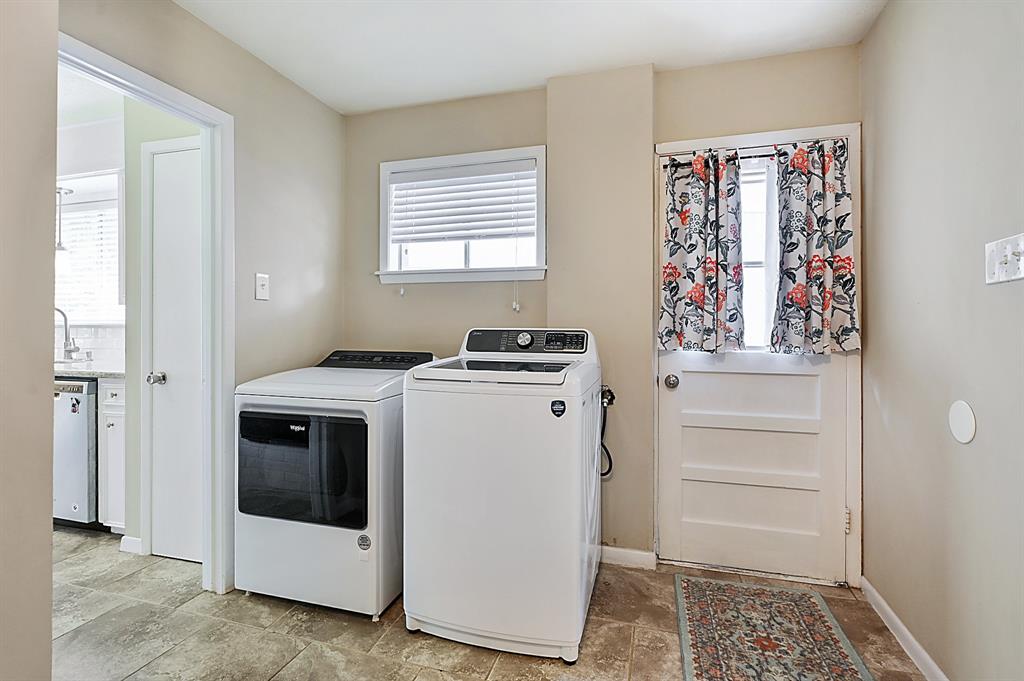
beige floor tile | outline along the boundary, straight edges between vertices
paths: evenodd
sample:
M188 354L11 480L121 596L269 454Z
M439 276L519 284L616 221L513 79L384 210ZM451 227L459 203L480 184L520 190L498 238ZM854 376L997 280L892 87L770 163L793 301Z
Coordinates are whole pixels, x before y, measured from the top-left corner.
M677 619L673 575L657 571L623 568L605 565L599 570L590 608L590 615L626 623L672 631L677 630Z
M856 600L856 598L852 591L848 588L822 585L810 585L811 588L826 597L839 599Z
M634 631L632 652L630 681L663 681L671 679L681 679L683 674L679 634L675 633L637 627Z
M869 670L876 681L926 681L925 677L921 674L889 670Z
M102 532L59 526L55 526L53 533L53 539L52 562L56 563L78 553L84 552L108 543L119 543L120 536L107 532Z
M480 681L481 677L471 676L459 674L455 674L427 668L420 668L419 674L415 677L415 681Z
M127 576L100 587L104 591L118 594L164 606L175 607L182 605L202 592L202 564L172 559L163 559Z
M223 619L260 628L266 628L274 623L296 604L290 601L256 594L246 595L243 591L235 590L223 595L215 594L211 592L203 592L180 607L182 611Z
M894 636L887 628L870 605L864 602L853 600L827 598L826 602L845 633L871 672L877 676L880 671L899 672L913 675L920 673L915 664L911 661Z
M92 588L97 588L122 578L162 559L154 556L143 556L119 551L119 543L104 542L92 549L74 554L53 565L53 578L55 582L75 584Z
M681 574L688 577L711 579L724 581L741 582L741 574L699 568L671 565L672 564L659 563L657 567L657 571L671 574Z
M742 575L742 581L746 584L777 587L795 589L813 590L811 585L775 578L771 578L752 575Z
M69 584L55 584L53 592L52 615L52 638L56 639L64 634L126 602L126 599L119 596Z
M632 640L633 626L622 623L590 618L585 629L578 659L575 665L568 665L559 659L541 658L503 653L499 657L489 677L489 681L624 681L628 678L630 645Z
M368 652L383 635L389 623L383 620L375 623L369 616L310 605L298 604L271 626L272 631L314 640L338 647Z
M486 677L497 656L497 652L451 641L425 633L409 633L402 622L398 621L388 628L385 634L370 650L370 654L448 672L473 676Z
M880 669L869 669L875 681L927 681L922 674Z
M274 681L413 681L418 678L420 667L394 660L378 657L355 651L338 649L318 642L313 642L288 664L274 677Z
M56 681L119 681L147 664L192 634L207 626L210 620L159 606L138 602L129 602L117 607L63 635L53 642L53 669L52 678Z
M288 636L228 622L218 622L194 634L129 677L133 681L201 681L205 680L230 681L267 681L297 656L306 645L304 641Z

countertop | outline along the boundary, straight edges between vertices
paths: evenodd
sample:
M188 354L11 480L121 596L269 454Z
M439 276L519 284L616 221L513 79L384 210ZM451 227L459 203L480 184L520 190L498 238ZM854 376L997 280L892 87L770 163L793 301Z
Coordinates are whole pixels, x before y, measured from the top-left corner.
M106 361L94 360L77 362L73 364L54 364L54 376L69 378L90 378L125 379L125 370L122 364Z

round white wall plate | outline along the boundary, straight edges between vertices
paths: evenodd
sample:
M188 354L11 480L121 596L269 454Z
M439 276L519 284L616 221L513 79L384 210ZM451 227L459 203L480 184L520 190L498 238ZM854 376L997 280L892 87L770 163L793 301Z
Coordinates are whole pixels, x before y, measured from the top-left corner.
M962 400L957 400L950 405L949 414L949 424L950 432L957 441L964 444L971 442L975 436L976 432L976 419L973 410L969 404Z

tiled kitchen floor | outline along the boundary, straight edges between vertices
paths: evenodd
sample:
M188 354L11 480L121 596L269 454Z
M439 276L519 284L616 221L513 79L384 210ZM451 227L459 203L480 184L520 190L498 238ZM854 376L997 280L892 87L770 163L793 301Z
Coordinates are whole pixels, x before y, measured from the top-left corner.
M370 618L236 591L223 596L201 591L199 564L118 552L118 536L59 527L54 533L53 679L80 681L111 679L182 681L188 679L306 681L570 681L661 681L682 679L672 572L739 580L736 576L660 566L657 572L602 566L577 665L486 650L405 631L400 599L374 624ZM877 681L923 681L915 667L858 591L818 587Z

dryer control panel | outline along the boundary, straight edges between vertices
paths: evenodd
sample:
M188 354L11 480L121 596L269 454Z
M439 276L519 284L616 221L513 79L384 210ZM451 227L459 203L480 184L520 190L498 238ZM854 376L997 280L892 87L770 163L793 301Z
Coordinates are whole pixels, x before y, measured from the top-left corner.
M432 361L434 357L431 353L427 352L364 351L360 350L335 350L316 366L320 367L362 369L406 370L418 365Z
M586 352L588 347L588 332L581 330L544 329L473 329L468 334L465 345L465 351L487 353L537 353L582 354Z

